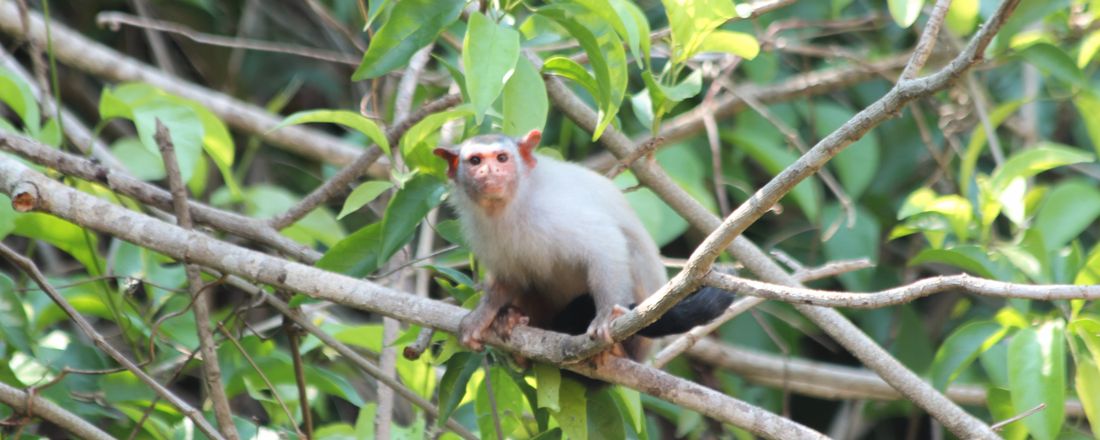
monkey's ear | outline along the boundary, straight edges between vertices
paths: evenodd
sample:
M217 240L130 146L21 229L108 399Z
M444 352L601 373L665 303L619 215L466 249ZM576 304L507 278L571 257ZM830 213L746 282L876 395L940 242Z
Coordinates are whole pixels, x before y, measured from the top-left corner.
M534 129L518 140L517 144L522 158L529 168L533 168L536 163L535 157L533 155L534 150L541 140L541 133L539 129Z
M449 178L454 178L459 164L459 156L458 152L446 148L438 147L433 150L433 154L447 161L448 165L448 169L447 174Z

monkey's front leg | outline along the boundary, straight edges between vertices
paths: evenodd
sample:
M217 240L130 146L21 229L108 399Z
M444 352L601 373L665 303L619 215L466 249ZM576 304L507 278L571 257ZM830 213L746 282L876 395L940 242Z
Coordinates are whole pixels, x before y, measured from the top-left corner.
M482 351L485 332L491 327L501 308L511 303L514 294L504 282L492 281L475 309L470 312L461 320L458 334L460 344L474 351Z
M625 264L608 264L604 262L599 265L589 269L588 281L596 307L596 315L589 327L587 333L590 338L601 340L608 343L614 342L611 336L611 323L616 319L629 311L628 306L632 302L634 283L628 268Z

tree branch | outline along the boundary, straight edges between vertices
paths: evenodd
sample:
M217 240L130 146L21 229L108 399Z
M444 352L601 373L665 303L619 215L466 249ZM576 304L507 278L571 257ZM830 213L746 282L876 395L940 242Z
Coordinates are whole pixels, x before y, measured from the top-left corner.
M221 372L212 330L210 326L210 302L202 296L205 289L198 266L185 262L185 270L192 301L200 352L202 356L201 368L203 372L203 380L212 403L216 419L223 435L230 440L235 440L239 438L232 418L232 414L221 378ZM156 128L154 138L160 150L173 200L173 206L178 225L185 230L193 230L188 200L187 191L184 185L169 130L160 120L156 119Z
M922 279L908 285L874 292L862 293L838 292L771 284L715 272L711 272L702 279L704 284L746 295L790 303L812 305L824 307L843 307L859 309L872 309L904 304L923 297L956 289L982 296L1001 298L1017 298L1046 301L1078 299L1093 300L1100 299L1100 285L1030 285L1005 282L974 277L967 274L944 276Z
M83 158L54 149L22 136L8 133L0 133L0 150L12 152L30 161L56 170L64 174L100 184L112 190L151 206L168 211L173 210L173 200L170 193L161 188L134 178L122 170L112 169ZM197 222L265 245L301 261L311 263L320 259L321 253L280 234L261 220L214 208L195 201L189 201L190 212Z
M869 399L880 400L896 400L904 397L872 371L860 368L801 359L791 359L742 347L727 345L711 339L702 339L687 352L688 356L734 373L750 381L770 386L785 388L800 394L826 399L841 400ZM947 397L960 404L983 407L987 405L988 394L985 385L952 384L944 391ZM1067 417L1086 417L1080 400L1068 399L1065 406ZM782 376L775 373L782 370Z
M46 212L87 228L107 233L174 258L210 267L217 270L326 300L453 333L457 332L460 320L468 311L456 306L395 291L370 282L329 272L216 240L198 232L185 230L72 189L46 177L13 159L0 156L0 191L11 196L14 206L23 211L34 209ZM505 342L492 335L487 342L530 359L542 361L596 376L605 381L627 385L724 422L730 423L767 438L821 438L820 434L792 421L732 398L624 359L617 359L608 366L563 363L563 346L569 338L563 335L531 327L518 327ZM644 373L661 380L659 389L633 382ZM621 376L616 368L629 368L631 376Z

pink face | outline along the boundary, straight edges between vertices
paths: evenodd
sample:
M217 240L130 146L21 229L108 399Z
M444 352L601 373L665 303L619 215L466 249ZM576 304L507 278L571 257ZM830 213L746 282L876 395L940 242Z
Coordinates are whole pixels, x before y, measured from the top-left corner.
M465 146L460 153L460 159L459 171L463 175L455 177L462 179L467 183L466 187L470 196L475 199L505 200L510 199L518 182L518 168L516 158L513 150L496 143L490 144L475 144Z

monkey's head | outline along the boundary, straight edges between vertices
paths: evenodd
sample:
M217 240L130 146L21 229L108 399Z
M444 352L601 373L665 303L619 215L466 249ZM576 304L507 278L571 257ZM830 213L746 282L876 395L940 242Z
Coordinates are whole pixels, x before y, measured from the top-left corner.
M497 134L477 136L467 140L454 149L436 148L433 153L448 161L448 176L456 182L456 186L464 191L468 197L484 208L491 209L506 206L515 196L525 174L535 167L536 161L533 152L541 138L541 131L533 130L519 139Z

